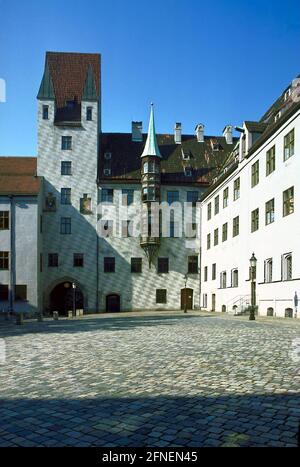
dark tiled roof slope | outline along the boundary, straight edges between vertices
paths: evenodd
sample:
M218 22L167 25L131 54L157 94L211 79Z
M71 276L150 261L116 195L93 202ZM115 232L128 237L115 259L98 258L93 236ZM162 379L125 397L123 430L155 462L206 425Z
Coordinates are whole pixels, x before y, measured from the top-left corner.
M37 163L37 159L34 157L0 157L0 194L5 195L37 195L40 189L41 181L41 177L36 177Z
M59 107L65 107L66 101L75 99L80 104L88 72L90 66L92 67L97 95L98 99L100 95L100 54L74 53L48 52L46 54L46 63L48 63L51 76L53 82L56 104Z
M214 137L206 136L203 143L198 143L195 135L182 135L182 144L174 144L174 135L170 134L158 134L157 139L162 158L161 163L162 183L181 183L185 184L194 183L208 184L218 171L225 159L233 148L236 140L231 145L227 144L224 137ZM100 136L100 144L99 167L98 179L102 181L107 180L115 180L140 181L141 161L141 157L146 141L147 135L143 135L143 142L133 142L131 133L105 133ZM111 160L106 160L103 155L108 152L112 153ZM111 176L104 176L104 169L111 169ZM192 170L192 176L187 176L184 172L185 168ZM190 156L188 160L183 159L182 152ZM218 150L214 152L212 144L217 144Z

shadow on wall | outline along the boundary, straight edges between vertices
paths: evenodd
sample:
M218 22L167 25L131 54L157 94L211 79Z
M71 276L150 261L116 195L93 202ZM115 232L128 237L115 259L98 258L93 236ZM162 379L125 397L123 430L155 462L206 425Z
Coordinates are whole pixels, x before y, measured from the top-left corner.
M64 283L75 283L80 297L79 302L83 302L84 312L96 312L98 304L98 310L106 311L106 295L120 295L120 306L122 311L122 290L115 289L113 280L108 292L103 296L100 276L104 269L103 251L108 251L107 256L115 257L117 268L123 271L130 271L130 265L124 259L104 238L100 238L98 243L96 226L97 218L97 206L92 206L94 218L94 225L87 221L91 214L83 214L71 204L61 204L61 193L51 184L44 182L44 203L49 192L56 200L56 213L49 211L43 213L44 221L43 245L52 245L44 253L44 266L42 275L43 307L45 311L53 311L55 307L72 309L72 297L67 297L68 293L60 295L65 304L59 304L59 298L58 294L63 288ZM71 234L61 234L60 218L72 218ZM130 275L126 274L126 288L127 304L131 308L132 284ZM84 253L84 267L74 266L73 257L74 253ZM58 267L48 267L48 253L58 253ZM105 277L113 276L118 273L106 273ZM51 216L59 222L51 223ZM97 275L97 260L99 265L98 278ZM73 200L80 205L80 200ZM56 236L58 241L52 241ZM50 226L46 231L46 225ZM45 221L47 216L49 220Z
M2 399L0 413L1 447L15 442L18 446L120 446L192 446L196 447L217 446L297 446L297 436L300 399L299 393L277 395L272 394L246 395L234 395L179 397L168 396L146 397L96 397L92 399L41 399L37 400L19 399Z

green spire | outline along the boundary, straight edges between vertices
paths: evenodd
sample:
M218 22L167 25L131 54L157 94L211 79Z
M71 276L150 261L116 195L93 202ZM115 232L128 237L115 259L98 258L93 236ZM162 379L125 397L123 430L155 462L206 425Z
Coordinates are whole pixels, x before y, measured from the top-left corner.
M149 122L148 134L146 142L143 153L142 153L141 157L152 156L162 157L158 146L157 141L155 130L153 104L151 103L150 121Z
M83 91L82 100L97 100L97 94L96 89L93 72L91 65L90 65L87 72L87 75Z
M55 100L55 97L53 83L50 72L48 62L46 62L44 74L42 80L37 97L39 99Z

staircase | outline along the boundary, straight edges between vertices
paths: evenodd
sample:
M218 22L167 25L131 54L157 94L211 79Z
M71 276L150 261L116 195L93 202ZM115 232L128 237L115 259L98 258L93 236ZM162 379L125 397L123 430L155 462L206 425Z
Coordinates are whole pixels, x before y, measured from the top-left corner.
M246 314L249 312L249 308L251 304L251 296L250 294L248 295L239 295L227 302L226 307L228 314L235 315L241 315ZM258 303L258 296L256 296L256 299Z

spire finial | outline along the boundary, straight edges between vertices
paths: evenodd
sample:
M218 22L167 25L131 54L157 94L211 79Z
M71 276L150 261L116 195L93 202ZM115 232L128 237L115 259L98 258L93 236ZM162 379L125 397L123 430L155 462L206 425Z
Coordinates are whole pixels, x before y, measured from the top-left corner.
M154 112L153 107L154 105L152 101L151 103L150 119L149 121L148 134L146 142L143 153L142 153L141 157L150 156L154 156L161 157L160 151L157 142L154 119Z

